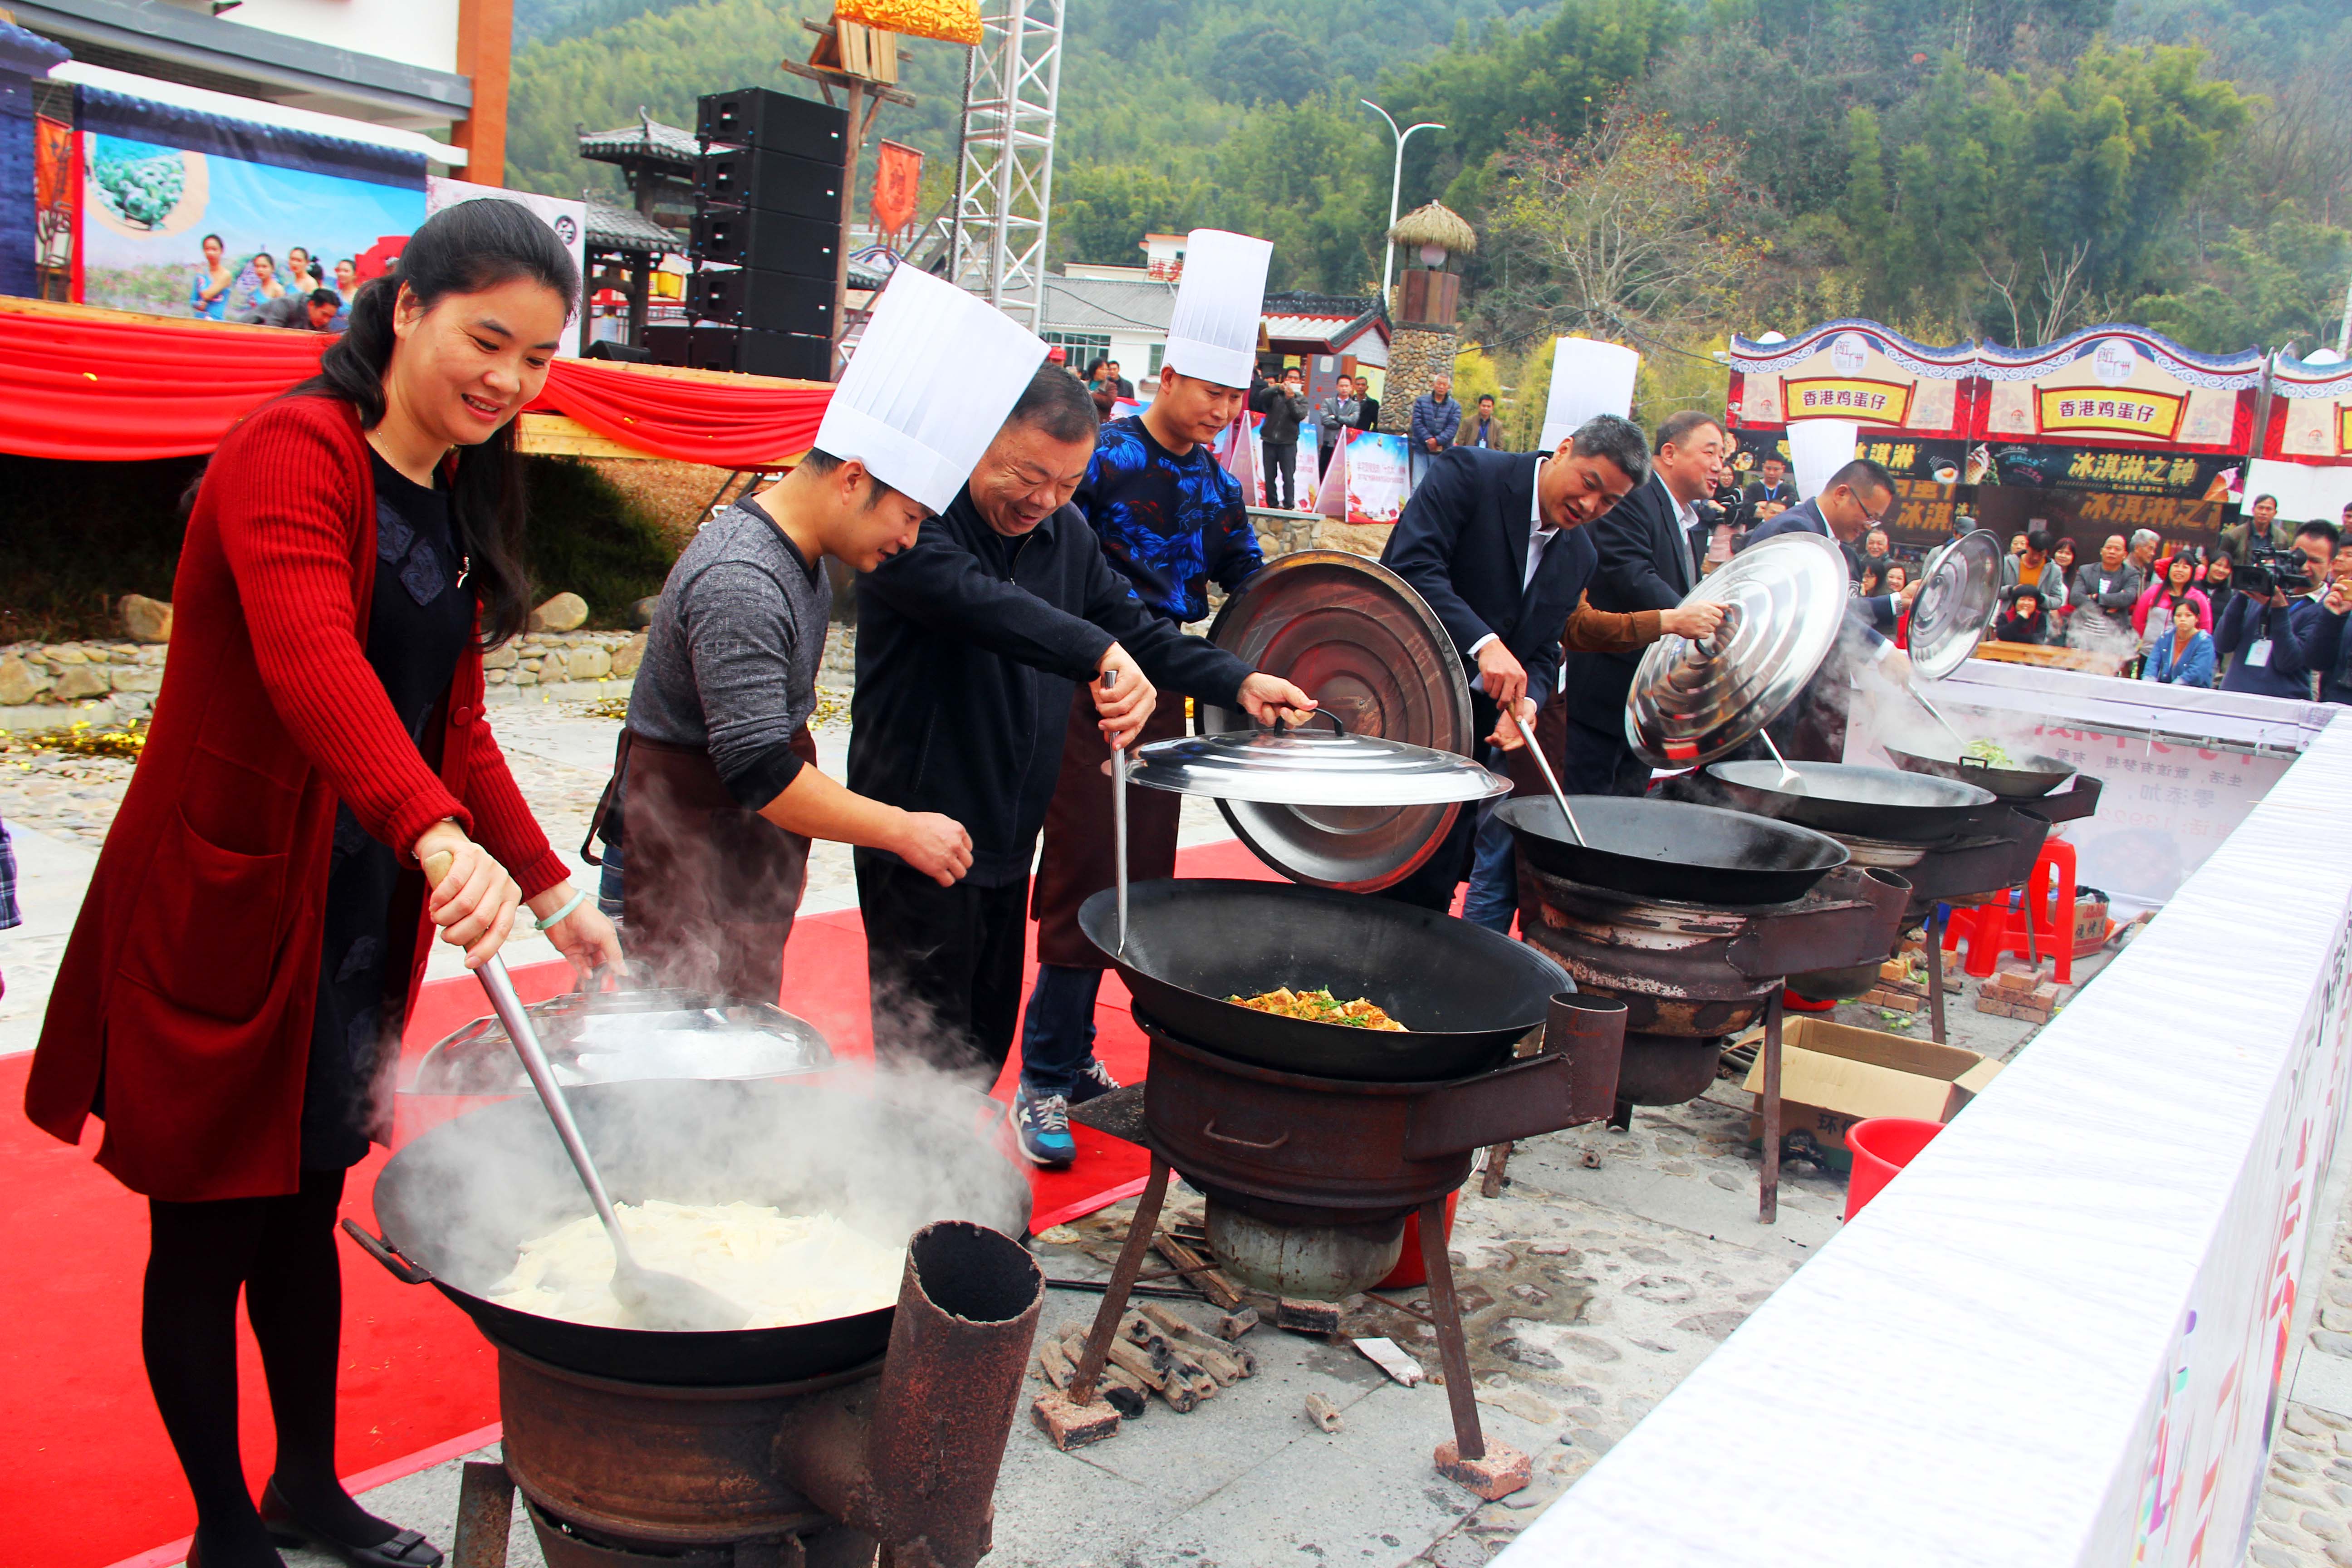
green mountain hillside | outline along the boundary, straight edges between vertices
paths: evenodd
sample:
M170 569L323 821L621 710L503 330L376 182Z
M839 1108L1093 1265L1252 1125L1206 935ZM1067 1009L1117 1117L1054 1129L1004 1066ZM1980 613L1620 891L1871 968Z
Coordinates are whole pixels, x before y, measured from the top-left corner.
M1475 225L1482 244L1465 279L1467 377L1509 389L1563 330L1610 336L1645 350L1644 405L1720 396L1711 350L1730 331L1791 331L1838 314L1870 313L1917 337L2042 341L2099 320L2138 320L2208 351L2335 342L2352 258L2352 16L2337 0L1557 0L1531 6L1496 0L1071 0L1055 178L1054 250L1060 260L1132 262L1144 232L1217 223L1276 240L1275 286L1363 292L1379 279L1394 144L1360 97L1446 130L1414 137L1404 163L1404 205L1441 196ZM763 0L519 0L510 156L517 183L554 193L615 182L572 155L574 127L626 125L639 110L688 124L698 92L755 82L809 91L773 63L810 47L797 11ZM885 110L877 129L928 153L927 207L937 212L950 186L965 50L911 39L905 82L919 105Z

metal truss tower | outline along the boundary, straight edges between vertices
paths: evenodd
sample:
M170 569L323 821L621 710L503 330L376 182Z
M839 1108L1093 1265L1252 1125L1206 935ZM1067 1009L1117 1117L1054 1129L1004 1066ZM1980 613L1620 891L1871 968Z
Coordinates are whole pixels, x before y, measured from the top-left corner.
M1064 33L1066 0L984 0L982 42L971 52L966 86L950 274L956 282L1038 331L1042 316L1055 135Z

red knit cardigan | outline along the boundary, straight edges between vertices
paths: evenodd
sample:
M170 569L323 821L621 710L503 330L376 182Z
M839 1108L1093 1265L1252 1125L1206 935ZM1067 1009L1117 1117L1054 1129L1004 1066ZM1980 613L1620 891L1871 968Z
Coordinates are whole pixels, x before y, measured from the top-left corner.
M57 978L26 1093L33 1122L70 1143L94 1111L106 1121L98 1162L134 1191L177 1202L278 1194L299 1188L299 1122L317 986L333 825L339 802L402 857L434 821L457 819L535 895L569 875L528 812L483 716L480 652L469 644L451 681L439 776L424 763L363 652L377 557L375 500L368 448L354 408L337 398L307 396L270 402L227 435L209 467L187 530L174 584L174 631L146 746L107 839ZM413 1007L432 934L419 874L404 878L393 929L411 923L407 1000Z

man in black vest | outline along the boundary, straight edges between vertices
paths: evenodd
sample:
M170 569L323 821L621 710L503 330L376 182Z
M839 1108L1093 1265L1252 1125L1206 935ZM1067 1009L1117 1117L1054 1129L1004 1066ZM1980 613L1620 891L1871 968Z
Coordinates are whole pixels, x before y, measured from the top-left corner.
M1556 453L1514 455L1456 446L1434 454L1391 533L1381 560L1413 585L1437 616L1460 655L1473 689L1475 722L1486 745L1506 752L1523 744L1510 713L1533 728L1538 707L1555 689L1562 631L1584 591L1597 557L1583 526L1601 517L1648 476L1648 458L1638 428L1621 417L1603 414L1580 426ZM1468 873L1477 814L1465 810L1435 854L1387 896L1442 910L1450 908L1455 889Z
M1669 416L1657 432L1649 480L1639 486L1591 531L1600 563L1589 593L1592 608L1605 612L1674 611L1701 578L1701 563L1692 546L1697 503L1714 494L1730 447L1728 436L1717 417L1696 409ZM1651 771L1633 752L1623 734L1622 710L1642 651L1571 654L1563 666L1562 697L1567 725L1566 764L1560 780L1565 792L1638 795L1646 790Z

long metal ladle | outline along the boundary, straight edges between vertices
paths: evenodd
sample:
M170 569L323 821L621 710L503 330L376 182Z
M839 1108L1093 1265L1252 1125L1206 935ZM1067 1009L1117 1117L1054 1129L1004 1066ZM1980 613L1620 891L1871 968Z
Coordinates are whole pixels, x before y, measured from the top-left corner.
M746 1310L700 1284L677 1274L647 1268L635 1260L562 1091L551 1071L533 1024L516 993L502 956L493 954L476 973L544 1106L612 1243L615 1262L612 1292L641 1327L660 1331L718 1331L742 1329L750 1315ZM423 868L429 884L437 888L449 872L454 858L446 851L427 857Z
M1588 847L1588 842L1582 834L1572 809L1548 760L1542 752L1531 731L1514 709L1510 712L1512 722L1522 737L1523 742L1537 763L1555 801L1561 810L1578 847Z
M1128 850L1128 806L1126 791L1128 753L1125 744L1112 746L1111 771L1113 798L1115 875L1118 925L1118 946L1115 956L1123 956L1129 926L1129 889ZM1100 684L1107 694L1116 689L1118 674L1115 668L1103 671Z
M1969 743L1918 688L1915 681L1906 674L1904 684L1910 696L1943 727L1961 750L1960 754L1965 754L1965 749Z

